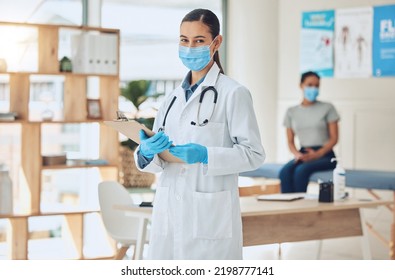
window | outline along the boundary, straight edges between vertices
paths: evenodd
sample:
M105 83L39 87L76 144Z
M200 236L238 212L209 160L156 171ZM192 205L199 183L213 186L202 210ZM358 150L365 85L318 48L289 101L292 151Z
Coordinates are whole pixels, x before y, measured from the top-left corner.
M120 62L120 77L122 81L143 79L154 80L178 80L182 79L186 72L186 68L182 64L178 58L178 46L179 26L182 19L189 11L199 7L203 7L212 10L222 22L222 0L205 0L197 1L193 0L175 1L165 1L151 0L139 1L103 0L102 5L102 26L105 27L120 29L121 33Z
M82 0L20 0L16 1L0 0L0 20L3 21L20 22L54 24L77 25L82 25Z

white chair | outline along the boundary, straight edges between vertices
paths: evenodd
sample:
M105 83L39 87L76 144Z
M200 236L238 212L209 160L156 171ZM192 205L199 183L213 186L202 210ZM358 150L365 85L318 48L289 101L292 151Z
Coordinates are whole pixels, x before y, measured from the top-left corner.
M138 233L139 218L137 218L126 216L122 210L114 209L113 205L132 205L133 203L132 199L129 193L122 185L115 181L106 181L99 183L98 189L99 197L99 202L101 210L101 216L105 227L109 235L121 246L116 254L115 259L123 259L127 251L132 244L136 250L136 242ZM133 260L135 257L135 251L134 249ZM139 259L143 258L139 255Z

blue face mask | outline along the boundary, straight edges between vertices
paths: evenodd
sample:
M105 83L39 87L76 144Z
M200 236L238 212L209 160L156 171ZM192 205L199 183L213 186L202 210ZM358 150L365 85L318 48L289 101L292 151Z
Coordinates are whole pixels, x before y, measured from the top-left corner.
M191 48L183 46L179 46L179 57L184 65L189 69L193 71L199 71L203 69L208 65L211 60L210 49L211 44L214 42L215 38L214 39L210 45L203 46L199 47L195 47Z
M307 100L311 102L315 102L319 93L319 89L316 87L305 87L304 90L304 96Z

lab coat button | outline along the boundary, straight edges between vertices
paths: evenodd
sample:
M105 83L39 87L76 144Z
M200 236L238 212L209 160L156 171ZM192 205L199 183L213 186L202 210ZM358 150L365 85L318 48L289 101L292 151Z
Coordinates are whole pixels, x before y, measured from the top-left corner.
M181 196L180 195L176 195L176 199L179 200L181 199Z

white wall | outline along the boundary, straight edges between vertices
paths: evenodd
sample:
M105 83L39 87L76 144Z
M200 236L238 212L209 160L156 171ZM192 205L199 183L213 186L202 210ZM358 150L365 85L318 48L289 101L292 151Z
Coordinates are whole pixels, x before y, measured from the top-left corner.
M276 124L275 119L277 107L277 55L278 29L277 25L278 17L278 2L271 0L228 0L228 29L225 38L227 41L227 74L248 88L251 92L258 121L263 145L267 155L267 161L274 161L276 158Z
M343 164L347 167L389 170L395 170L395 78L362 78L346 79L324 78L321 82L321 99L334 103L341 115L340 128L340 142L335 149L337 153L343 160ZM303 11L332 9L354 7L362 7L389 4L395 4L395 0L355 0L351 1L337 0L328 1L324 0L280 0L279 15L279 28L278 93L278 115L277 119L278 135L277 142L278 160L283 161L289 158L285 140L285 133L281 125L286 108L299 102L301 98L301 93L299 89L299 51L301 15Z
M390 4L395 4L395 0L331 0L281 0L277 1L269 0L229 0L228 9L228 71L230 75L250 88L254 99L256 111L260 126L263 143L268 155L268 161L285 161L291 158L286 143L285 130L282 125L283 117L287 108L302 101L299 86L299 55L301 15L302 11L308 11L355 7L361 7ZM341 115L340 128L340 141L335 150L346 168L359 168L389 170L395 170L395 78L363 78L345 79L323 78L321 82L321 100L331 101L336 107Z

